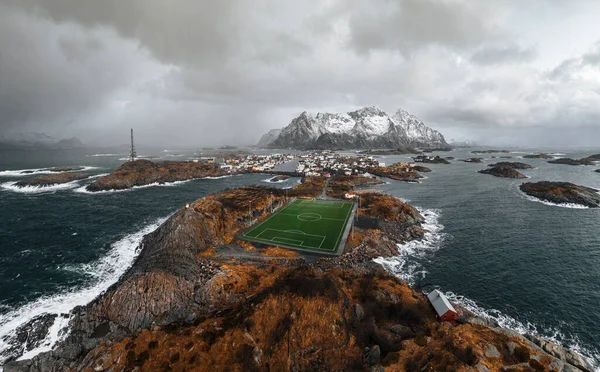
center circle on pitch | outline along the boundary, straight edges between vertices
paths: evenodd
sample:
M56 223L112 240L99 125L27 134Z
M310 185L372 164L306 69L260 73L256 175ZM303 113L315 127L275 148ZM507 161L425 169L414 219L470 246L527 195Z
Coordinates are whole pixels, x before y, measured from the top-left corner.
M312 222L320 220L323 217L319 214L315 213L302 213L297 216L298 219L302 221Z

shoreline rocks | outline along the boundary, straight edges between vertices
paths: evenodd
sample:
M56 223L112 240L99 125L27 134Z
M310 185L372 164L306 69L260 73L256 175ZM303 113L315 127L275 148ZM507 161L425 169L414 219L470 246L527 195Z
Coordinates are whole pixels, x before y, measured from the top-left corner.
M575 204L595 208L600 207L600 194L598 194L598 190L565 182L558 182L542 181L534 183L525 183L520 186L520 190L529 195L548 202L559 204Z

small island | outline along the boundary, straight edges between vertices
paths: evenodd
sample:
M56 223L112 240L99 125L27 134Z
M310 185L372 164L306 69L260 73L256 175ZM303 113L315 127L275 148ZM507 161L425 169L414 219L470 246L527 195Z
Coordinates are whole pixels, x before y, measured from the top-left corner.
M600 169L596 169L595 172L600 173Z
M484 154L501 153L509 153L509 151L507 150L502 150L493 149L489 150L479 150L471 151L472 154Z
M190 180L199 178L220 176L228 174L217 166L213 164L205 164L201 162L186 161L186 162L169 161L161 162L153 162L149 160L141 159L127 162L111 174L100 178L86 187L87 191L93 192L113 190L123 190L130 189L135 186L142 186L157 183L159 184L180 181Z
M596 189L565 182L558 182L542 181L534 183L525 183L520 186L520 189L527 194L541 200L557 204L573 204L580 205L592 208L600 207L600 195Z
M418 179L424 178L415 170L418 166L414 164L410 164L403 162L399 162L389 166L383 167L373 167L369 169L369 173L376 176L389 178L400 181L411 182L418 182Z
M62 184L68 183L73 181L86 179L90 177L90 175L86 173L72 172L65 172L63 173L53 174L23 179L15 183L15 186L20 188L29 187L47 187Z
M274 177L273 176L270 180L269 178L269 182L276 183L280 182L284 182L288 180L289 178L289 176L285 175L278 175Z
M582 165L594 165L594 161L588 158L575 159L569 158L560 158L548 161L548 163L553 164L560 164L577 166Z
M528 159L553 159L554 157L545 153L541 153L537 154L528 154L523 156L523 158Z
M421 155L416 157L412 159L416 162L422 163L441 164L449 164L451 163L447 160L439 156L433 156Z
M532 169L534 168L530 165L525 163L519 162L500 162L496 163L487 165L490 167L493 167L504 166L522 170L528 169Z
M500 165L498 166L494 166L490 168L478 171L479 173L492 175L497 177L506 178L526 178L528 177L518 171L512 167L504 165Z
M473 158L464 159L460 160L463 162L468 163L482 163L483 158L471 157Z

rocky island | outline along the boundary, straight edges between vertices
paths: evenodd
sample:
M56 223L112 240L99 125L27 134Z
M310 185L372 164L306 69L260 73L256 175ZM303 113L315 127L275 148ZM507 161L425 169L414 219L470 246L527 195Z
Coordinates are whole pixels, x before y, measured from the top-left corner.
M528 177L518 171L512 167L504 165L498 165L482 170L478 171L479 173L492 175L497 177L506 178L526 178Z
M538 154L528 154L523 156L524 159L553 159L554 157L545 153L540 153Z
M520 186L521 191L538 199L558 204L575 204L585 206L592 208L600 207L600 194L598 194L598 190L565 182L558 182L542 181L534 183L525 183Z
M76 308L70 322L71 332L52 351L40 354L30 360L10 361L4 365L4 371L72 371L241 370L245 371L366 370L500 370L504 365L513 370L550 370L591 371L592 367L579 355L536 337L528 338L493 324L486 324L462 309L460 321L455 324L437 322L434 310L424 296L371 261L375 257L397 255L396 244L424 237L423 218L415 208L393 197L374 192L362 193L359 214L377 221L377 228L358 228L348 240L343 255L318 259L290 250L269 246L257 246L237 239L237 234L247 227L248 212L259 221L268 218L271 204L283 205L287 199L284 190L251 186L206 196L179 210L156 230L143 238L138 258L119 281L88 305ZM312 177L288 191L290 197L313 197L321 195L328 182L323 177ZM35 332L21 331L30 336L28 342L34 345L44 339ZM34 321L48 327L54 319L39 318ZM349 187L357 180L330 179L344 183Z
M534 168L530 165L525 163L519 162L500 162L496 163L487 165L490 167L505 166L510 167L516 169L524 170L528 169L532 169Z
M441 164L449 164L451 163L447 160L439 156L433 156L421 155L416 157L412 159L416 162L422 163Z
M424 178L416 170L417 166L411 168L410 165L404 162L399 162L385 167L373 167L369 168L369 172L374 175L381 177L384 177L400 181L411 182L418 182L418 179ZM423 167L419 169L425 169L431 171L429 168Z
M213 177L225 175L226 173L215 165L189 161L181 162L174 161L154 162L147 160L141 159L124 163L120 168L108 175L100 178L86 187L87 191L95 192L99 191L120 190L130 189L135 186L142 186L157 183L164 183L188 180L207 177Z
M279 175L275 176L270 179L269 178L269 182L275 183L287 181L289 178L289 176L285 175Z
M576 165L574 166L583 165L594 165L594 161L588 158L575 159L569 158L560 158L548 161L548 163L553 164Z
M43 175L24 179L19 181L14 184L19 188L30 187L46 187L71 182L73 181L86 179L90 177L90 175L86 173L74 172L68 171L70 172L56 173L58 174Z
M467 163L482 163L482 158L473 157L471 158L460 160Z

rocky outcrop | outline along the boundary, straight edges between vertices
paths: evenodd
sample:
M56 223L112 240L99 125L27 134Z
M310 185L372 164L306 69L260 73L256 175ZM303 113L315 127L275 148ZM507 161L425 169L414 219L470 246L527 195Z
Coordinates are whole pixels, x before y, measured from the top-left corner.
M95 192L99 191L118 190L130 189L135 186L142 186L157 183L165 183L195 179L199 178L220 176L226 174L219 167L198 162L179 162L173 161L157 162L153 162L149 160L134 160L136 161L127 162L111 174L100 178L86 187L87 191Z
M44 175L35 177L23 179L14 184L16 186L21 188L26 187L46 187L71 182L73 181L86 179L90 177L90 175L86 173L72 172L64 172L56 174Z
M451 163L447 160L439 156L433 156L421 155L416 157L412 159L416 162L422 163L441 164L449 164Z
M588 158L577 159L567 158L559 158L552 160L548 161L548 163L553 164L576 165L574 166L583 165L594 165L594 160L592 160Z
M380 177L384 177L400 181L411 182L418 182L418 179L424 178L416 171L416 167L408 167L404 162L400 162L384 167L375 167L369 168L369 173ZM422 169L427 169L429 168L423 167L419 167Z
M585 206L592 208L600 207L600 194L598 194L598 190L565 182L557 182L544 181L533 183L525 183L520 186L521 191L529 195L548 202L559 204L575 204Z
M553 159L554 157L545 153L540 153L538 154L528 154L523 156L524 159Z
M479 173L492 175L497 177L506 178L526 178L528 177L513 168L509 166L496 166L479 171Z
M519 162L500 162L496 163L487 165L490 167L504 166L509 167L516 169L523 170L530 169L534 168L530 165L525 163Z
M461 160L462 162L471 163L482 163L483 158L471 157L473 158L469 158Z

